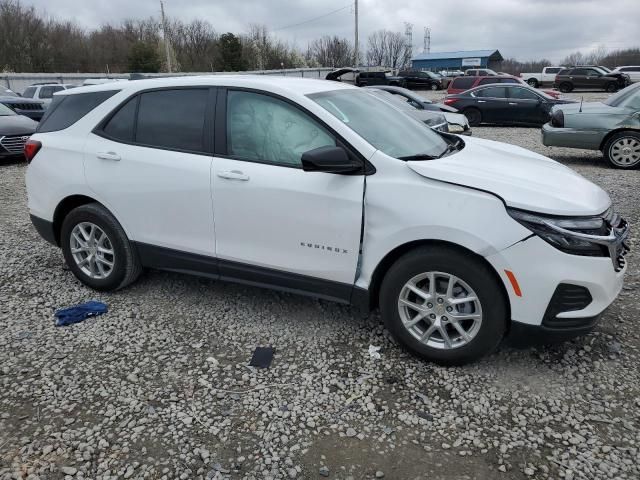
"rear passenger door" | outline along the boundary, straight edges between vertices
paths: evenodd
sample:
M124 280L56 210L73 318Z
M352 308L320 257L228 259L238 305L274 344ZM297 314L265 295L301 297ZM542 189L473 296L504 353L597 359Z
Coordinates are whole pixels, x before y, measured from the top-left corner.
M483 122L493 123L512 122L512 115L506 94L506 87L498 85L491 85L475 91L474 95L476 99L476 104L482 113Z
M141 253L155 252L175 255L175 251L187 252L210 256L214 256L213 208L211 194L211 141L214 89L204 88L159 89L141 92L126 100L90 134L85 149L85 174L89 186L121 222L132 240L138 243Z

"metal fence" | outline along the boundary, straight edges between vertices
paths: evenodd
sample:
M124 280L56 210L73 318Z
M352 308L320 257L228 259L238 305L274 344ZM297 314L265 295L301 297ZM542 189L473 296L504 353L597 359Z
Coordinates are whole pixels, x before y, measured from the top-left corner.
M0 73L0 84L13 91L22 94L27 87L33 84L46 82L71 84L80 85L87 79L105 78L122 79L129 79L129 74L116 74L106 75L103 73ZM290 69L268 70L237 72L194 72L164 73L145 74L145 77L160 77L202 75L237 74L273 75L308 78L324 79L327 73L333 70L332 68L301 68L299 69Z

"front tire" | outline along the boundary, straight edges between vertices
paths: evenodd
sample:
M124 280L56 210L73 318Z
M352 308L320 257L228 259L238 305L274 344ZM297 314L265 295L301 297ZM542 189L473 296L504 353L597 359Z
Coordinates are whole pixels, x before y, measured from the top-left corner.
M615 82L610 82L606 85L605 90L607 92L608 92L612 93L617 91L618 89L618 84Z
M604 156L607 161L613 168L622 169L632 169L640 166L640 133L632 131L622 131L611 136L604 145L603 152Z
M380 308L386 327L397 341L422 358L443 365L459 365L472 362L494 351L504 336L507 325L507 302L501 286L490 268L476 258L448 247L422 247L405 254L389 269L382 283L380 294Z
M121 226L109 211L98 203L90 203L73 209L64 219L61 230L60 243L66 263L77 278L84 284L98 291L113 291L124 287L136 280L142 269L137 252L130 242Z
M430 85L430 89L433 91L435 91L439 89L439 86L436 84L434 83Z
M475 108L467 108L462 112L467 118L471 126L479 126L482 122L482 115L481 111Z

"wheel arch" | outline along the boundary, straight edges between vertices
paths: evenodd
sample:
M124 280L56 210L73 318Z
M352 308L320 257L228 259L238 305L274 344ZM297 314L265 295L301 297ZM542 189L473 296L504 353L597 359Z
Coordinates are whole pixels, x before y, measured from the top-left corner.
M608 141L616 134L628 131L640 134L640 127L635 128L627 126L618 128L612 130L605 135L600 144L599 150L604 152L604 148Z
M508 329L511 321L511 308L510 299L504 282L492 264L488 261L484 257L465 247L455 243L442 240L415 240L397 246L383 257L374 269L369 286L369 308L372 310L378 307L378 301L381 284L389 268L400 258L407 253L417 248L429 246L436 247L446 247L473 258L486 266L493 276L499 286L504 299L508 315Z
M74 209L80 206L92 203L98 203L105 208L107 207L97 200L91 197L84 195L78 194L68 196L61 200L56 207L53 217L53 228L56 244L60 247L60 236L63 222L65 217Z

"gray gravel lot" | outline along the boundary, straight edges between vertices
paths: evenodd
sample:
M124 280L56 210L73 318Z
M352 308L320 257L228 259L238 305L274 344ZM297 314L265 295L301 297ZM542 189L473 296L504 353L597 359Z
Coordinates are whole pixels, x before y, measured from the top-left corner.
M626 287L591 335L556 346L519 351L505 347L478 364L457 368L441 368L410 357L388 337L376 313L365 318L354 309L322 301L253 288L152 271L127 290L103 295L83 287L63 266L61 253L38 237L28 219L24 184L25 164L0 164L0 360L0 479L213 478L364 478L415 479L640 479L640 390L639 353L640 277L637 232L633 232ZM474 128L474 135L521 145L565 163L608 190L621 213L634 225L640 223L640 170L624 172L608 169L598 153L541 146L538 128ZM69 327L53 327L53 310L91 299L108 302L110 313ZM271 344L276 350L273 366L266 371L246 367L254 347ZM382 346L381 360L371 359L367 352L369 345ZM606 96L585 93L585 100Z

